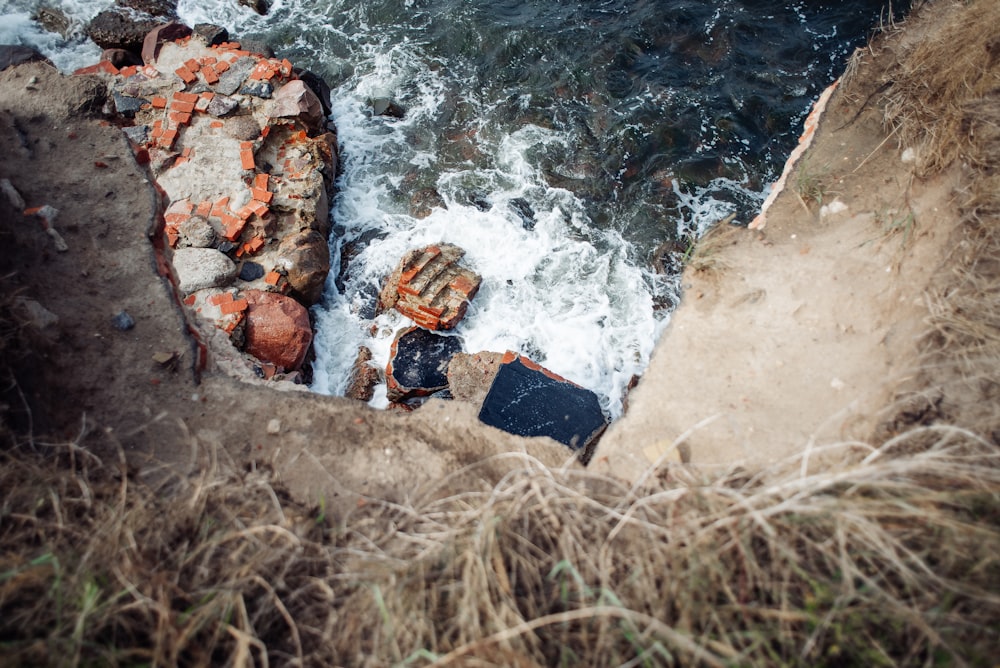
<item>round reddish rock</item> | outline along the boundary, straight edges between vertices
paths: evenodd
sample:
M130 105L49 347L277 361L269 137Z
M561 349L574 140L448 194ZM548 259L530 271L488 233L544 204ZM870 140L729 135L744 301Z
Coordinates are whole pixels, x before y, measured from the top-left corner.
M312 332L306 308L293 299L284 295L256 290L249 290L242 292L248 303L245 328L246 342L245 351L262 361L271 363L288 370L295 370L301 366L312 341Z

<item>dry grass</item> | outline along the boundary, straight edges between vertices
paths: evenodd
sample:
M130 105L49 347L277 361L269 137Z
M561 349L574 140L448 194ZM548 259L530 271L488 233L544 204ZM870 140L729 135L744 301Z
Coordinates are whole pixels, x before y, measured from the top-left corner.
M259 472L237 477L206 465L202 478L155 490L120 473L115 465L70 450L45 459L8 452L0 465L0 663L23 665L710 665L847 665L990 664L1000 644L1000 448L957 428L925 428L875 448L845 444L842 465L813 475L800 460L753 476L738 472L709 481L686 479L639 491L589 473L552 471L521 455L521 467L492 485L440 498L448 483L405 505L371 501L344 518L292 503Z

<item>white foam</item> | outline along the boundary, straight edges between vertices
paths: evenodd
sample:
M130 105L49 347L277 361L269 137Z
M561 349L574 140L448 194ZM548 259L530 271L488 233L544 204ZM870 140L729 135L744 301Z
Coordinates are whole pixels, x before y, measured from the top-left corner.
M80 2L67 2L62 9L74 24L71 33L66 37L45 30L36 22L31 19L31 15L37 8L38 3L19 3L18 11L0 14L0 44L7 44L31 46L47 57L61 72L70 72L81 67L96 63L99 59L101 50L82 33L82 26L108 3Z

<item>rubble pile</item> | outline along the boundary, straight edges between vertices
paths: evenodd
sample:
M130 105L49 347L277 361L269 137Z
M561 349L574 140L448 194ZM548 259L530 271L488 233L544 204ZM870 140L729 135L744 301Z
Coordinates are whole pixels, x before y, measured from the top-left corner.
M313 338L307 308L320 299L330 266L328 238L331 228L329 205L337 163L337 135L326 126L323 103L287 61L244 49L239 42L206 40L204 25L197 33L179 23L166 23L147 34L142 47L143 64L118 67L107 59L76 73L100 75L108 85L110 110L120 120L140 162L147 164L164 198L162 245L181 298L210 344L209 361L243 378L301 380L299 373Z

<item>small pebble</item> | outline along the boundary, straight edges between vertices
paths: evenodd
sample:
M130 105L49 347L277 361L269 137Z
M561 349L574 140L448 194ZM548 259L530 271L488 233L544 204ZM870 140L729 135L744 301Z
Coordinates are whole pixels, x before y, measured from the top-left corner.
M135 325L135 320L125 311L123 310L113 317L112 322L113 326L120 331L130 331Z
M272 435L276 435L280 433L281 429L281 423L279 419L271 419L268 423L266 429L268 434Z

